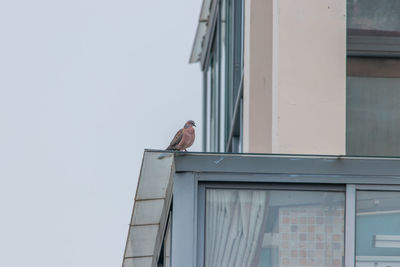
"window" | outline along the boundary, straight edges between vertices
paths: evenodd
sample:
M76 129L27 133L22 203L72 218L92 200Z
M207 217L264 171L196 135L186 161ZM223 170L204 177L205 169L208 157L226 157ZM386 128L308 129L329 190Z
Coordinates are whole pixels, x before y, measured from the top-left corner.
M199 246L203 252L199 252L201 259L199 266L211 267L216 266L266 266L270 267L327 266L335 267L346 266L367 267L393 267L400 266L400 187L395 185L372 185L354 184L340 185L318 184L233 184L214 183L207 185L203 185L199 191L200 201L205 216L200 215L199 230L205 238L200 238L204 244ZM349 178L350 184L353 178Z
M356 267L373 267L377 266L392 267L400 265L400 192L386 191L357 191L356 236Z
M218 136L220 131L220 110L221 112L220 105L220 83L219 79L220 71L219 72L220 63L219 58L215 51L211 56L210 61L210 65L208 73L208 79L209 77L208 85L209 83L208 93L209 97L208 102L209 103L208 107L209 111L209 134L208 145L209 143L208 151L219 151L220 144Z
M202 63L204 88L204 96L203 115L205 123L204 131L203 150L217 152L221 151L236 152L241 151L242 107L242 102L243 52L243 0L223 0L221 1L213 1L209 18L209 24L205 41L203 45Z
M251 155L195 153L176 158L175 163L172 241L173 243L172 260L179 264L173 266L187 266L188 262L197 267L229 266L282 267L296 266L319 267L343 266L348 267L400 267L400 158L345 157L327 156Z
M374 0L347 0L347 14L348 21L347 25L348 29L348 54L354 56L400 56L400 1L396 0L382 0L378 1Z
M348 155L389 156L400 156L400 123L400 59L378 58L368 58L358 57L349 59L347 65L347 131L346 135Z
M398 138L400 131L398 124L400 117L400 14L400 0L347 0L347 91L346 103L347 107L346 118L346 154L351 155L376 156L400 156L400 142Z
M313 191L276 190L211 189L207 189L206 196L205 266L209 267L218 266L297 266L344 266L344 208L345 192Z

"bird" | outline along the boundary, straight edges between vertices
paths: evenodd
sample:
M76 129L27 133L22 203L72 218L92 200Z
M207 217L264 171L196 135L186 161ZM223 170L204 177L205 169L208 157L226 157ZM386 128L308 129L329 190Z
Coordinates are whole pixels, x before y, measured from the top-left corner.
M170 144L166 149L167 150L180 151L187 151L187 147L188 149L193 143L195 139L195 129L192 127L196 127L194 120L190 120L185 123L184 127L177 132Z

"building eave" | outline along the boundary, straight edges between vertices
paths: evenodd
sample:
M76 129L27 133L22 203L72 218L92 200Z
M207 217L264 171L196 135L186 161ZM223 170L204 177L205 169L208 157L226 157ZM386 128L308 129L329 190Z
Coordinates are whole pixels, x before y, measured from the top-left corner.
M202 7L200 13L198 24L194 40L190 57L189 62L190 63L195 63L200 61L204 48L204 40L207 33L207 31L209 23L209 18L211 10L211 6L212 0L203 0Z

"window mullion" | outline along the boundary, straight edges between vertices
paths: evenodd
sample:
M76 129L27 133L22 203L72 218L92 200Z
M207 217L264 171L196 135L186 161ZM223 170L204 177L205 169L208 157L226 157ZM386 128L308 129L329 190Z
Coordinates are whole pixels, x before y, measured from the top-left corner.
M345 229L345 267L354 267L355 251L355 225L356 203L356 186L353 184L346 184L346 196Z

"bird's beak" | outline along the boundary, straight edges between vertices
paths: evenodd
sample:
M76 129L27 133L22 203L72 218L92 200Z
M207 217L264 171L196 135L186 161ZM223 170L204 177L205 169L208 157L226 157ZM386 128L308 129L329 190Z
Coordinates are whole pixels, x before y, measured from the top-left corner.
M193 126L196 127L196 126L193 122Z

